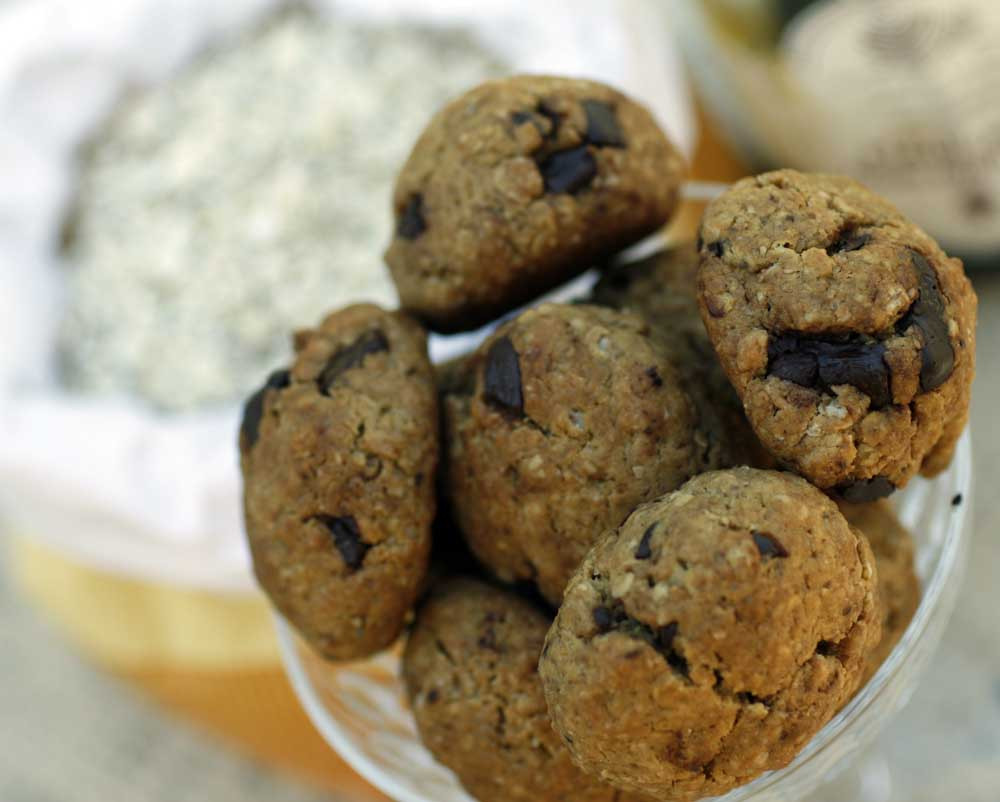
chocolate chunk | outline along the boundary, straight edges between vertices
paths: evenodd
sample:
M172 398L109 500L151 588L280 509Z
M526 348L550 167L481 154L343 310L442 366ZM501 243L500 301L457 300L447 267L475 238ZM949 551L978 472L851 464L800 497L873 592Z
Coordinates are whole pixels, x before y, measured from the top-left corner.
M427 227L423 212L423 199L421 194L413 194L409 198L405 207L397 222L397 235L405 239L412 240L417 238L425 231Z
M641 560L649 559L652 555L650 544L651 537L658 525L654 523L647 528L642 537L634 553L634 558Z
M727 239L721 239L716 241L708 243L704 245L711 254L718 258L722 258L726 248L729 243Z
M547 192L555 194L568 193L575 193L587 187L597 175L597 163L586 145L571 149L555 152L541 162L539 166Z
M265 397L268 390L280 390L290 386L290 371L282 369L271 373L262 388L249 397L244 406L240 431L240 438L245 444L247 448L252 448L258 440L260 423L263 413Z
M594 622L600 632L606 632L610 630L614 622L614 617L612 611L608 608L603 606L599 606L592 609L592 614Z
M836 385L852 385L870 397L872 410L881 408L891 403L889 368L884 359L885 348L882 343L857 337L849 337L835 340L795 333L784 333L771 338L768 345L769 366L768 373L799 385L829 392Z
M751 532L752 538L762 558L787 558L789 554L785 547L772 535L768 533L755 530Z
M440 695L439 691L436 689L432 689L426 694L426 699L429 704L434 704L439 701Z
M862 234L858 234L854 228L849 228L842 231L831 245L826 248L827 253L831 255L838 253L849 252L861 249L871 241L871 235L866 233Z
M817 354L819 379L827 388L842 385L851 385L870 397L871 409L883 408L891 403L890 375L888 366L884 359L885 349L881 343L852 342L832 347L827 346L820 348Z
M363 541L356 521L353 516L333 516L322 514L313 518L328 529L333 541L345 564L353 571L360 568L371 545Z
M584 100L581 104L585 112L587 120L586 140L594 146L623 148L626 146L625 139L613 107L609 104L601 101L591 100Z
M330 388L341 375L351 369L361 366L368 355L389 350L389 343L385 335L381 330L376 329L364 333L348 346L340 349L330 358L316 381L322 394L329 395Z
M673 648L673 643L678 631L678 625L676 621L671 623L659 629L656 633L656 644L657 648L665 658L669 666L686 678L689 676L689 666L687 660Z
M484 398L486 402L507 412L519 415L523 414L523 400L520 368L518 355L509 337L504 336L498 339L490 348L486 356L484 383Z
M818 381L818 367L816 355L812 353L781 352L788 345L784 342L778 343L772 341L769 345L769 374L790 382L806 387L816 388Z
M860 480L836 487L837 493L846 501L854 503L868 502L889 496L897 489L889 479L883 476L877 476L867 480Z
M663 380L655 366L651 366L646 370L646 374L654 387L659 388L663 386Z
M678 630L678 625L676 621L658 629L656 638L657 643L661 648L668 649L672 649L673 641L677 634Z
M671 649L666 655L667 661L667 665L683 677L687 678L690 674L690 670L687 661L682 654Z
M954 507L960 506L963 502L963 494L959 493L954 495L951 501L951 505Z
M955 353L950 339L945 304L935 271L923 254L911 249L911 258L918 275L919 295L896 329L904 331L912 325L918 327L922 337L921 366L920 381L922 390L930 391L940 386L950 377L955 365Z

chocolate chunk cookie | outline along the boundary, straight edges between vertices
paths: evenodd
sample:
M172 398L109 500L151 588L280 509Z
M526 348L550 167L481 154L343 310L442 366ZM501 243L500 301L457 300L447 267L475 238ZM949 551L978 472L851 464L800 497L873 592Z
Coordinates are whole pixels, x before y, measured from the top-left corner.
M279 610L321 654L332 659L362 658L390 644L397 636L425 578L431 542L430 529L435 512L435 474L439 455L437 395L422 328L403 314L385 312L371 305L358 305L330 315L317 330L296 335L297 356L291 370L276 373L246 405L240 438L246 528L258 581Z
M441 332L475 328L537 296L666 224L676 205L683 161L646 109L610 87L590 81L538 76L520 76L483 84L451 102L433 118L402 169L393 194L397 230L385 256L404 306Z
M438 586L420 609L403 657L402 667L405 684L423 742L439 761L456 773L466 790L481 802L624 802L634 799L577 769L551 724L537 671L538 657L551 620L532 604L513 594L470 579L450 579Z
M694 242L684 242L636 261L615 263L605 269L592 294L592 302L614 308L634 311L644 318L659 337L663 339L694 400L702 428L720 452L716 464L720 466L751 465L755 467L774 467L774 459L759 442L747 421L740 401L714 354L698 309L697 292L698 251Z
M477 557L504 581L533 580L550 603L559 604L564 586L584 555L605 529L619 525L638 503L655 498L711 465L705 463L714 453L705 434L697 428L697 411L665 349L638 315L594 306L544 304L505 324L481 346L468 363L476 381L470 392L449 395L445 401L449 491L457 522Z
M703 320L723 366L740 395L750 421L762 442L783 462L825 489L836 489L850 502L870 501L903 486L918 471L931 476L946 466L966 421L974 369L976 298L959 260L948 258L935 242L888 203L852 179L784 170L742 180L708 206L701 225L699 292Z
M540 672L553 723L581 767L622 788L674 801L720 794L767 771L785 766L855 690L880 632L874 559L866 540L846 522L834 503L803 479L790 474L741 468L702 474L664 498L638 508L623 525L597 544L573 577L542 652Z
M848 522L867 537L875 557L878 575L879 601L882 618L882 637L877 646L869 655L862 682L863 686L875 673L892 651L906 630L920 602L921 592L919 580L915 572L914 560L915 548L911 534L899 521L889 503L883 500L867 504L840 503L840 508Z

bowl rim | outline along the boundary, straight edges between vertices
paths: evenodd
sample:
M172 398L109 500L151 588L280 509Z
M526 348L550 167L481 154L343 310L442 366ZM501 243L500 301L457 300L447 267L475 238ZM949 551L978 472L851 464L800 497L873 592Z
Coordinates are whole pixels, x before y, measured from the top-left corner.
M963 546L968 538L968 525L972 496L972 456L971 437L968 427L958 442L953 460L953 493L962 495L962 503L952 507L938 559L931 574L924 580L920 604L903 636L871 679L806 745L786 767L765 773L751 782L715 799L719 802L737 802L773 788L816 758L884 694L927 629L932 616L938 609L947 581L962 569ZM311 721L326 741L350 766L375 787L399 802L427 802L427 798L406 788L355 745L325 708L298 655L298 638L291 626L275 611L274 620L281 658L293 689ZM370 659L378 661L388 654L384 652Z

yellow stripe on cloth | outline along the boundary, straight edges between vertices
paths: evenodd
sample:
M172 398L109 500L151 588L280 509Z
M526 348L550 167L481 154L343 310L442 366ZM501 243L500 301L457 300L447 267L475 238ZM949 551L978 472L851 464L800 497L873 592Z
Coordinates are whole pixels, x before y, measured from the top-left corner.
M188 669L256 668L277 665L279 657L267 603L261 595L220 594L141 581L88 568L30 540L17 539L11 554L15 577L30 599L53 615L61 628L84 651L113 670L125 670L152 665L159 667L178 665Z
M270 613L264 597L218 594L139 581L85 567L56 552L25 539L12 538L9 569L28 601L44 612L67 637L101 667L111 671L148 694L171 713L188 719L266 764L288 772L324 790L336 792L336 799L354 802L387 802L336 755L317 733L299 705L281 667Z

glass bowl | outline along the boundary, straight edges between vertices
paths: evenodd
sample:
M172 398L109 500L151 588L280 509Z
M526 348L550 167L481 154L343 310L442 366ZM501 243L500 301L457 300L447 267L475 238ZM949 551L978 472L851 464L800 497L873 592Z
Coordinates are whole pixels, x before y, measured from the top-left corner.
M913 534L916 544L917 569L923 588L922 601L906 633L869 683L814 737L788 767L766 774L718 799L733 802L768 800L798 802L815 792L842 787L844 772L863 756L871 766L870 745L881 730L908 701L937 646L952 611L960 585L968 539L967 528L971 498L971 436L965 432L949 469L933 480L917 479L893 498L900 518ZM325 740L360 774L380 790L400 802L468 802L472 800L449 770L437 763L420 742L399 677L400 646L365 662L332 665L314 654L285 621L275 618L284 665L301 703ZM865 782L863 773L849 796L859 802L879 802L885 796L877 790L880 783ZM830 798L849 798L838 792Z

